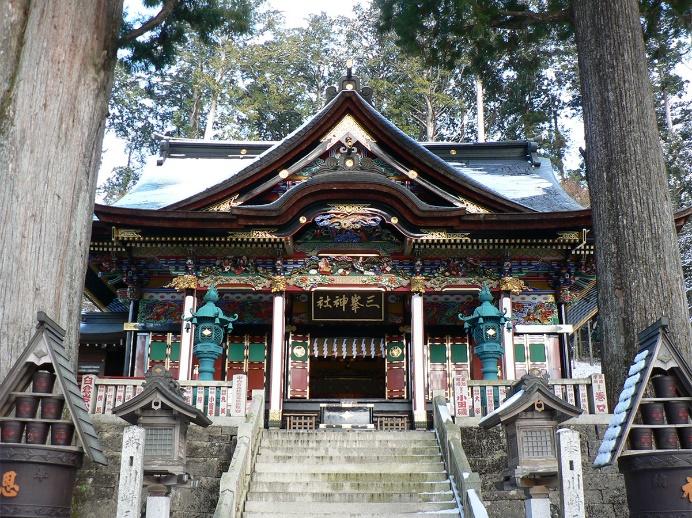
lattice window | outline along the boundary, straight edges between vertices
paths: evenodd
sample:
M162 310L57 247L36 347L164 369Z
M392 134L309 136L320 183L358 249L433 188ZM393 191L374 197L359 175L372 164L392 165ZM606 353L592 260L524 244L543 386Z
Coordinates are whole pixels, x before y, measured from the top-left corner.
M553 436L551 430L547 429L534 429L530 430L522 430L522 453L525 458L541 458L554 456Z
M173 457L173 428L169 427L155 427L153 428L145 428L145 456L168 457Z
M286 429L291 430L315 430L317 423L317 416L314 414L298 414L292 415L288 414L290 415L286 415Z
M375 416L374 418L376 430L384 431L405 431L410 429L410 423L409 416L405 415L388 415L384 416Z

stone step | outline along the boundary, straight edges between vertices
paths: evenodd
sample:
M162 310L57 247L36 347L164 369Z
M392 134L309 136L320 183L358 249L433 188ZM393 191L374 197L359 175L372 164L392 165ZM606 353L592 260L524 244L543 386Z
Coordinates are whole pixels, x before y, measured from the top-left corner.
M390 439L414 441L422 439L435 439L435 433L431 431L380 431L342 430L325 430L303 431L275 430L264 430L262 433L263 437L276 438L285 438L318 437L328 439L342 437L362 438L363 437L376 437L380 439Z
M450 518L459 517L459 512L455 509L449 509L439 512L432 512L428 511L424 512L400 513L375 513L371 512L365 513L345 513L341 512L329 513L313 513L309 516L327 516L330 518L410 518L414 516L419 516L427 518ZM245 518L282 518L293 515L301 515L304 513L296 512L297 513L283 512L272 513L270 512L245 512L241 515Z
M369 481L293 481L255 481L254 476L250 486L250 492L288 492L311 493L317 492L340 491L346 492L371 491L375 488L381 492L395 492L426 493L452 490L449 480L431 481L412 481L408 480L386 481L378 481L376 485Z
M295 464L264 462L259 458L255 465L255 472L304 473L330 473L334 472L349 473L417 473L444 472L445 468L442 462L405 463L399 463L383 462L366 464L332 463L316 464Z
M390 462L407 463L433 463L442 461L439 453L435 455L410 455L388 454L364 456L362 455L316 455L309 452L300 452L290 455L277 455L272 452L266 452L260 451L257 457L257 462L268 463L291 463L292 465L321 464L339 464L344 463L360 465L366 465L376 463L386 463Z
M364 492L307 492L257 492L251 491L247 494L246 503L251 502L321 502L340 504L361 503L405 503L428 502L448 502L454 500L453 494L450 490L445 492L416 493L400 492L382 492L378 491Z
M282 472L262 472L255 470L252 476L253 482L279 483L326 482L350 483L350 482L378 484L383 483L416 482L436 482L448 480L446 472L442 469L430 472L407 472L399 473L377 472L357 472L349 473L332 471L310 472L293 472L289 470Z
M424 447L403 445L397 448L354 447L333 445L316 447L308 450L299 450L294 447L263 447L260 452L275 455L296 455L306 451L311 455L348 455L346 456L361 455L367 456L374 455L440 455L440 451L437 445L428 447Z
M314 516L318 514L342 514L357 513L369 515L391 513L420 513L432 511L442 511L450 509L456 509L456 502L452 501L446 502L389 503L341 503L337 505L326 502L295 502L247 501L245 505L245 512L276 513L284 515L291 514L299 514L303 516Z
M261 447L270 449L279 448L308 449L317 448L340 447L363 448L371 448L391 450L397 450L401 448L416 447L425 447L432 448L437 447L437 441L434 439L428 439L410 442L401 442L386 440L380 440L373 437L370 439L365 438L354 440L345 439L341 440L336 439L330 440L316 440L309 438L297 439L293 440L287 439L273 439L263 438L261 442Z

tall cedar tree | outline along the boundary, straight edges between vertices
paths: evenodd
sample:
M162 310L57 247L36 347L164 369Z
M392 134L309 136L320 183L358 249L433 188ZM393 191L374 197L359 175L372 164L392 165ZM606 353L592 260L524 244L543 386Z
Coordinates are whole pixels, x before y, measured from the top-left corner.
M58 2L19 0L0 0L0 222L0 381L4 377L34 331L37 311L43 310L67 330L66 341L74 358L78 337L78 322L90 235L93 206L104 126L118 48L130 48L129 62L132 67L160 66L171 61L174 45L195 32L202 38L223 27L230 33L246 31L251 7L250 0L143 0L144 6L161 8L156 14L136 27L123 23L123 0L62 0Z
M639 6L636 0L588 0L532 2L512 0L485 2L474 0L375 0L383 30L395 30L402 46L412 52L422 54L434 62L448 63L463 51L472 53L474 65L481 73L501 56L517 51L515 35L521 32L534 40L575 37L577 49L585 128L587 176L593 213L598 274L598 299L604 341L603 368L611 402L619 390L629 363L637 349L637 333L662 315L669 318L672 337L689 359L692 339L683 289L683 277L661 145L657 129L651 88L649 81ZM690 0L645 2L644 17L654 16L652 4L662 5L684 16Z

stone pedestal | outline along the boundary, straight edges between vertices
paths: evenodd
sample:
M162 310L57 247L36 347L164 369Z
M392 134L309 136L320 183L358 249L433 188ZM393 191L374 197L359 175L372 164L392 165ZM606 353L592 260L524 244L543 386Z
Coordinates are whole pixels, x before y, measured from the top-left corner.
M169 518L170 514L170 496L166 495L165 496L159 495L150 495L147 497L146 514L146 518Z
M138 426L126 426L123 431L120 472L118 489L116 518L139 518L141 513L141 503L142 493L145 432L145 428Z
M525 501L525 514L526 518L551 518L550 508L549 491L546 486L534 486L525 490L527 497Z

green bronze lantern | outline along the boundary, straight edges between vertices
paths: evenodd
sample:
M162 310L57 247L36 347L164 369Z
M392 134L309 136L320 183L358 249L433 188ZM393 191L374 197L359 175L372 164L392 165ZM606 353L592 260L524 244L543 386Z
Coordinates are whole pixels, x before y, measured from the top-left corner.
M221 345L223 341L225 333L233 330L232 322L237 320L237 313L231 317L224 315L223 311L215 303L219 301L219 295L216 289L212 285L203 298L205 303L199 310L186 319L195 325L193 354L199 359L199 380L209 381L214 379L214 364L217 358L221 355L223 350Z
M469 317L465 317L460 313L457 317L465 323L465 329L470 330L475 343L474 352L480 359L482 366L483 380L498 380L497 361L505 354L502 342L502 329L507 321L505 314L492 304L492 296L485 282L479 294L480 304Z

